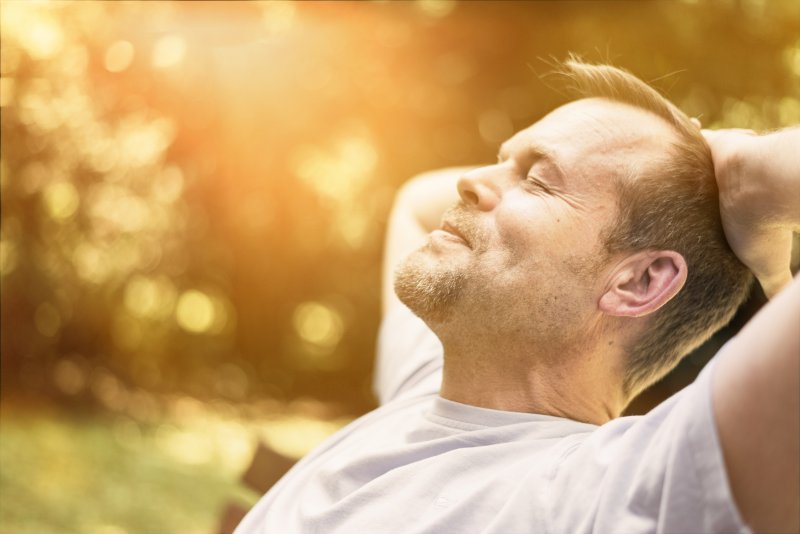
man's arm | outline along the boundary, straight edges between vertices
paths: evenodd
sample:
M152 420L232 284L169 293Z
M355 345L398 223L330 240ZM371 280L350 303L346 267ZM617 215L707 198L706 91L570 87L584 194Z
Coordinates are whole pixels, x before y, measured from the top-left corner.
M790 265L792 244L792 232L800 230L800 126L765 135L758 135L751 131L737 130L703 131L712 151L720 196L720 211L726 238L739 259L755 274L767 296L771 298L791 281Z
M384 253L382 279L382 307L384 315L399 302L393 287L394 271L399 263L413 251L425 244L427 236L431 231L439 227L442 214L459 199L456 186L459 177L472 167L456 167L421 174L405 184L398 193L390 215Z
M745 521L757 532L800 532L800 277L792 282L789 267L792 229L800 227L800 167L796 164L800 138L800 128L761 136L735 131L705 133L711 146L720 190L720 208L727 239L737 256L754 272L768 296L775 297L742 331L717 361L712 391L715 417L730 485L737 505Z

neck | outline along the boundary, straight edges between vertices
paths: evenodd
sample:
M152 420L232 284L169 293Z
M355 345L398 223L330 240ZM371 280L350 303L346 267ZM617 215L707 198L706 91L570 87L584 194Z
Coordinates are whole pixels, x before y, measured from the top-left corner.
M619 355L604 347L614 347L605 340L586 346L561 347L548 353L508 344L498 344L496 339L491 343L476 343L473 337L468 343L449 343L444 339L445 357L441 396L449 400L486 408L551 415L594 424L602 424L619 416L626 404L622 394L621 374L616 366L608 363L620 361Z

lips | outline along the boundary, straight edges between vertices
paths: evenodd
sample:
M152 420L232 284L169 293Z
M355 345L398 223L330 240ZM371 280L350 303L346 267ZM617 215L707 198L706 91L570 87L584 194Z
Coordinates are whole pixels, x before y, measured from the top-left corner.
M440 228L441 230L459 238L462 241L469 247L470 245L469 241L466 238L458 229L447 221L443 221Z

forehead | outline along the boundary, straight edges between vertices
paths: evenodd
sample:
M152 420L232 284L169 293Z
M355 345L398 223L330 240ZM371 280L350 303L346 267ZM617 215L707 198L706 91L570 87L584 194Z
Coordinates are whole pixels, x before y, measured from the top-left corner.
M599 98L590 98L569 103L554 110L531 126L517 133L502 146L501 151L504 155L527 152L546 154L552 158L567 176L580 177L589 174L596 177L626 169L648 160L657 154L663 152L667 142L673 139L675 134L664 120L645 110L626 104Z

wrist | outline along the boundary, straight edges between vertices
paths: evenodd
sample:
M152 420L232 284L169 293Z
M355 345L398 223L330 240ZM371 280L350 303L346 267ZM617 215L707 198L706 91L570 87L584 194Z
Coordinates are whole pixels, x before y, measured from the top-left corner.
M795 129L791 132L786 130L755 136L747 144L745 154L750 163L748 172L752 172L752 178L764 183L760 200L770 207L769 213L762 214L762 223L785 229L797 229L800 225L800 172L795 161L797 145L794 144L800 142L800 129Z

